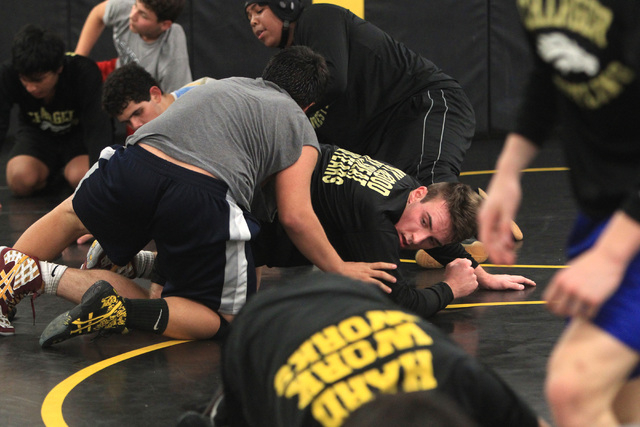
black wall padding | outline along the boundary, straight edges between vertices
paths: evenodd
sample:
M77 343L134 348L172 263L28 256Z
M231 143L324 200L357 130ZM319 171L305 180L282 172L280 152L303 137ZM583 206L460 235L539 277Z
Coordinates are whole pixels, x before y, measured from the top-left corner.
M365 0L365 17L411 48L424 55L461 83L476 110L478 134L502 133L510 128L531 63L524 35L519 23L514 0ZM178 22L184 27L188 40L191 66L194 79L204 76L222 78L235 75L253 77L259 76L267 60L275 51L262 46L253 36L243 12L240 0L188 0L185 9ZM31 22L58 30L65 40L69 50L73 50L85 19L97 0L0 0L3 22L0 28L0 60L9 59L12 36L22 25ZM107 28L90 56L97 60L109 59L115 56L111 38L111 31Z

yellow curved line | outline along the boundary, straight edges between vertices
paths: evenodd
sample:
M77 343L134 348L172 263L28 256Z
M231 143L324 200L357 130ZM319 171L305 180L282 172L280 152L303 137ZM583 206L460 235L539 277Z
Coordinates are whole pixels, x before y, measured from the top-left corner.
M67 426L62 414L62 405L64 400L72 389L84 380L97 372L122 361L128 359L156 350L190 341L188 340L173 340L149 346L118 355L89 366L75 373L54 387L46 396L41 409L41 415L44 422L45 426L63 427Z
M563 171L567 171L570 169L566 167L552 167L550 168L531 168L523 169L522 172L550 172ZM459 176L481 175L488 174L494 174L496 170L486 170L482 171L473 171L461 172Z
M493 306L519 305L533 305L546 304L546 301L517 301L513 302L494 302L478 303L456 304L450 304L445 307L445 309L467 308L470 307Z

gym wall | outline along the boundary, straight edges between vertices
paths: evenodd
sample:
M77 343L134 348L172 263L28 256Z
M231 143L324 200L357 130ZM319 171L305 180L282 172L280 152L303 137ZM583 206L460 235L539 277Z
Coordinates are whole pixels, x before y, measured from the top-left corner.
M339 4L372 22L409 47L425 56L459 81L467 93L476 111L478 137L498 135L508 130L513 122L523 85L531 65L531 57L518 19L514 0L314 0L318 2ZM258 77L267 60L275 51L262 46L252 34L242 8L242 0L187 0L185 9L178 22L184 27L189 45L191 67L194 79L205 76L220 78L234 76ZM86 16L99 0L0 0L0 7L4 18L0 33L0 59L10 59L10 47L13 36L22 25L29 23L35 23L58 31L66 41L69 51L74 49ZM108 59L116 56L111 39L111 31L107 28L90 56L96 60Z

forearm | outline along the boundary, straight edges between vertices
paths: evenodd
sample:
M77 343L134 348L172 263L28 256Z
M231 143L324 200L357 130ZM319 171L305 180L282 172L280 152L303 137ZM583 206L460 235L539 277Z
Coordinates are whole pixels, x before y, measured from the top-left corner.
M421 289L415 288L403 282L392 286L391 298L399 305L412 311L424 318L428 318L434 315L439 311L445 308L453 299L453 292L446 282L439 282L427 288Z
M75 49L75 53L84 56L88 56L105 28L105 25L103 20L106 2L103 2L94 7L88 16L84 24Z
M23 233L13 247L29 255L35 256L42 260L52 260L59 256L62 251L71 244L79 237L88 232L74 213L71 202L72 196L34 223Z
M496 166L496 175L519 179L523 169L527 167L537 154L538 148L534 143L523 136L516 133L510 133L507 137L505 141L504 147L498 159Z
M335 273L340 273L344 264L341 258L330 243L319 221L311 209L311 212L302 212L295 218L283 219L281 214L280 220L289 237L298 249L306 258L323 271Z

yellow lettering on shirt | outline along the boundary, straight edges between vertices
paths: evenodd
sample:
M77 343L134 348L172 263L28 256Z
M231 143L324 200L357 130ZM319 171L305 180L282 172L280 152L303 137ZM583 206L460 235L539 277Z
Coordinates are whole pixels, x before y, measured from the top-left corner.
M373 310L359 316L351 316L314 334L297 348L275 375L274 388L278 396L297 400L297 407L301 410L308 408L315 419L324 426L338 426L358 407L374 398L376 394L433 389L438 386L433 371L432 353L428 348L433 344L433 339L416 322L420 320L415 316L395 310Z

